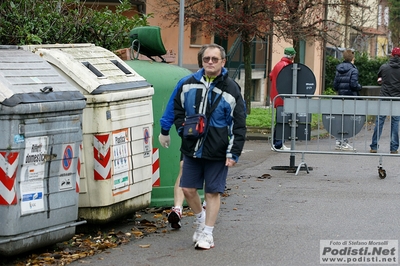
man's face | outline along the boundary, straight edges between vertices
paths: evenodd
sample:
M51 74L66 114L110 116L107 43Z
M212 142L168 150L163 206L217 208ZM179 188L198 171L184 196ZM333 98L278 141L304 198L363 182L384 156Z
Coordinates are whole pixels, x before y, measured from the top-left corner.
M217 76L221 73L222 67L224 67L226 60L221 58L221 54L219 49L217 48L207 48L204 53L203 56L203 67L205 70L205 74L210 77L214 77Z

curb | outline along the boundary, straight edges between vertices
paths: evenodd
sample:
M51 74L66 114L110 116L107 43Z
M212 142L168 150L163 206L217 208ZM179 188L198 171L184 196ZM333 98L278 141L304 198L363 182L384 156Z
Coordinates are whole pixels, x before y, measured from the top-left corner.
M250 132L246 132L246 140L264 140L268 141L271 137L271 134L269 133Z
M271 138L271 134L270 130L264 129L255 129L257 130L251 129L253 130L247 130L246 135L246 140L264 140L269 141ZM323 135L329 134L325 129L322 129L318 130L312 130L311 133L311 137L317 137L317 136L322 134Z

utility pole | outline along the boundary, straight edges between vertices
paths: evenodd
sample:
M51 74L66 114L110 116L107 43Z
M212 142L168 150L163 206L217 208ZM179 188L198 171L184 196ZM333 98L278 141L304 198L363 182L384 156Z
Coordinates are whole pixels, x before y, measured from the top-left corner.
M326 82L325 81L326 63L326 55L327 35L326 33L328 25L327 26L328 12L328 0L324 0L324 27L323 32L322 51L322 62L323 60L322 69L322 74L321 78L322 82L321 90L322 94L325 90L325 86Z

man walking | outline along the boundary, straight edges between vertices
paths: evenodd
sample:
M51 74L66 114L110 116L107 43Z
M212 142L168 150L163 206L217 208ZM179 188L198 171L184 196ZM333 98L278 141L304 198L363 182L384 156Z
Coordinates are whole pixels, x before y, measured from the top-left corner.
M166 108L160 120L161 130L159 137L159 141L162 147L169 148L171 140L169 133L174 121L174 99L176 95L177 91L182 85L184 81L194 74L190 74L184 77L179 81L174 89L166 106ZM182 189L180 186L180 180L182 173L183 160L183 156L181 153L180 164L180 170L174 185L174 205L169 213L167 218L170 225L173 229L180 229L182 225L181 222L183 207L183 203L185 199ZM208 46L204 45L199 49L198 56L198 64L199 68L202 68L202 60L203 54L205 50ZM205 208L206 203L204 200L203 205Z
M213 231L220 207L220 194L224 193L228 168L236 164L244 146L246 130L246 112L245 103L241 94L239 85L230 78L224 66L226 61L226 54L224 48L215 44L210 44L205 50L202 58L203 68L186 80L178 90L174 102L174 112L175 116L174 123L182 140L181 149L184 161L180 185L183 191L188 204L195 214L197 227L192 239L197 249L209 249L214 247ZM184 124L187 116L202 114L207 118L205 134L196 139L184 136ZM197 190L204 188L205 199L207 204L207 210L203 210Z
M380 96L385 97L400 97L400 47L396 47L392 49L391 56L388 63L382 65L378 72L378 83L382 83L381 84ZM377 116L373 135L372 139L372 143L370 145L370 153L376 153L379 147L378 143L381 135L386 116L380 116ZM390 153L393 154L397 154L399 146L399 137L398 132L399 116L391 116L391 130Z

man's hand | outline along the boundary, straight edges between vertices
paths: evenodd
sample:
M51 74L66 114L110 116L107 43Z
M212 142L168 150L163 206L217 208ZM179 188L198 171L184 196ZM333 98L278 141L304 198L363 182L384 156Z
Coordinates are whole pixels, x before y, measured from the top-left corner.
M170 135L164 135L160 133L159 136L159 141L162 147L167 148L169 148L170 142Z
M229 167L231 167L235 165L236 164L235 160L233 160L229 158L226 159L226 164L225 165Z

